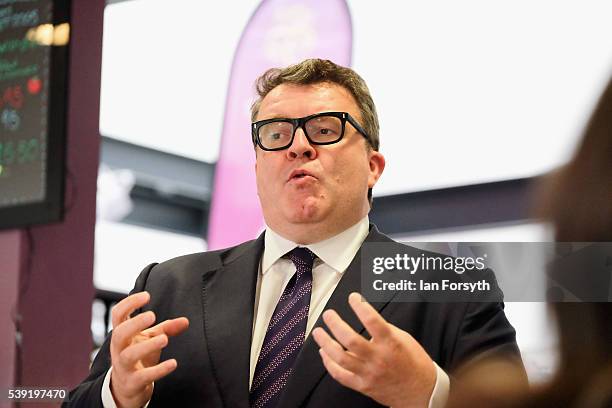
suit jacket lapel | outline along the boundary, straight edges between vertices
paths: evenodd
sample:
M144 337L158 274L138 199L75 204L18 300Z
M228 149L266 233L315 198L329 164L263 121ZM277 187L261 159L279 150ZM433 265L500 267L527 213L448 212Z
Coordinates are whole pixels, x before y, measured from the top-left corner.
M279 407L298 407L326 373L318 351L319 347L310 334L305 340L302 350L297 358L292 375L285 388ZM334 309L357 333L363 333L365 329L348 304L348 298L349 294L356 291L361 293L361 247L344 274L326 305L325 310ZM370 232L364 242L395 242L388 237L380 233L375 226L371 225ZM389 293L388 299L383 302L371 304L380 313L393 297L394 293ZM314 327L326 327L320 315Z
M242 245L230 251L219 268L203 273L203 289L202 294L204 329L208 350L214 372L224 405L230 407L249 407L249 381L250 355L255 295L259 265L264 245L263 234L256 240Z

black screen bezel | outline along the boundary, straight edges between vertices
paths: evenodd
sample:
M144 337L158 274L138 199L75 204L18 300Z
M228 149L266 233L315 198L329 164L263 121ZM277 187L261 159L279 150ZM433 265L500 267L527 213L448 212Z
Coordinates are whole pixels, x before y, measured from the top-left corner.
M57 222L63 220L65 177L67 112L68 108L68 77L70 40L66 46L51 46L50 52L49 93L47 104L48 125L46 159L46 190L43 200L33 203L21 204L0 208L0 229L4 229L26 227L30 225ZM52 24L56 25L64 23L70 24L70 0L52 0Z

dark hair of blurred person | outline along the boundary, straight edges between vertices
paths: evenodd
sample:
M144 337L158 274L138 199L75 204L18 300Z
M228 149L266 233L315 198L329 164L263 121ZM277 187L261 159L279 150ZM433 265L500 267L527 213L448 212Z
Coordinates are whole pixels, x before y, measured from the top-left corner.
M559 340L559 362L556 373L548 384L535 387L528 394L520 390L517 377L510 367L494 360L477 363L465 369L470 373L451 392L450 407L612 407L612 303L559 302L550 304L557 321ZM538 215L552 224L556 242L612 242L612 82L611 78L587 125L582 139L571 161L560 169L543 179L537 201ZM584 271L587 280L589 271ZM498 374L491 376L492 371Z
M550 220L555 230L555 240L562 242L612 242L612 82L611 78L587 125L584 135L572 160L548 181L548 187L544 187L541 215ZM535 402L542 406L557 402L556 406L570 405L579 406L612 406L612 302L590 303L566 303L558 302L551 305L558 322L560 351L558 373L546 390L534 396Z

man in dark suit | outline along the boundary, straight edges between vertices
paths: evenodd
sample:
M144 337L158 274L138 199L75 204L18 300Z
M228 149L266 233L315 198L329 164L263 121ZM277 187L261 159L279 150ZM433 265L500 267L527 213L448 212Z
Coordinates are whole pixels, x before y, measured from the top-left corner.
M96 357L89 376L70 395L70 406L139 407L143 406L278 407L318 406L375 407L442 406L449 390L448 371L480 353L503 353L518 358L515 333L505 317L502 303L471 303L393 302L393 292L385 301L369 304L354 293L361 289L360 250L365 241L399 245L368 223L371 191L385 167L384 157L378 151L378 122L373 101L363 80L352 70L321 60L309 60L284 69L267 71L258 81L259 98L252 110L258 193L267 227L259 238L225 250L183 256L160 264L152 264L142 271L130 296L113 309L113 331Z

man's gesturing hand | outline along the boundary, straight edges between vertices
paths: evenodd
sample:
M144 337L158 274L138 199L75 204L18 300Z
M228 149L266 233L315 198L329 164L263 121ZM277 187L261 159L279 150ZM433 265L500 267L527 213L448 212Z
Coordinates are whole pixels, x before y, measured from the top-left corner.
M436 381L436 369L434 363L418 342L408 333L385 321L383 317L357 293L352 293L349 297L349 304L372 338L368 340L356 333L334 310L326 310L322 318L336 340L320 327L313 330L313 337L320 347L319 351L324 365L331 376L341 384L368 396L380 403L394 408L407 407L427 407Z
M114 327L111 339L110 350L113 369L111 375L111 392L116 403L120 408L141 407L149 401L152 394L154 381L172 372L177 365L176 359L171 359L159 363L161 351L168 343L168 336L174 336L183 332L189 326L189 321L184 317L168 320L151 327L155 320L155 315L151 310L130 318L130 314L150 301L150 295L146 292L140 292L131 295L119 302L112 310L112 322Z

